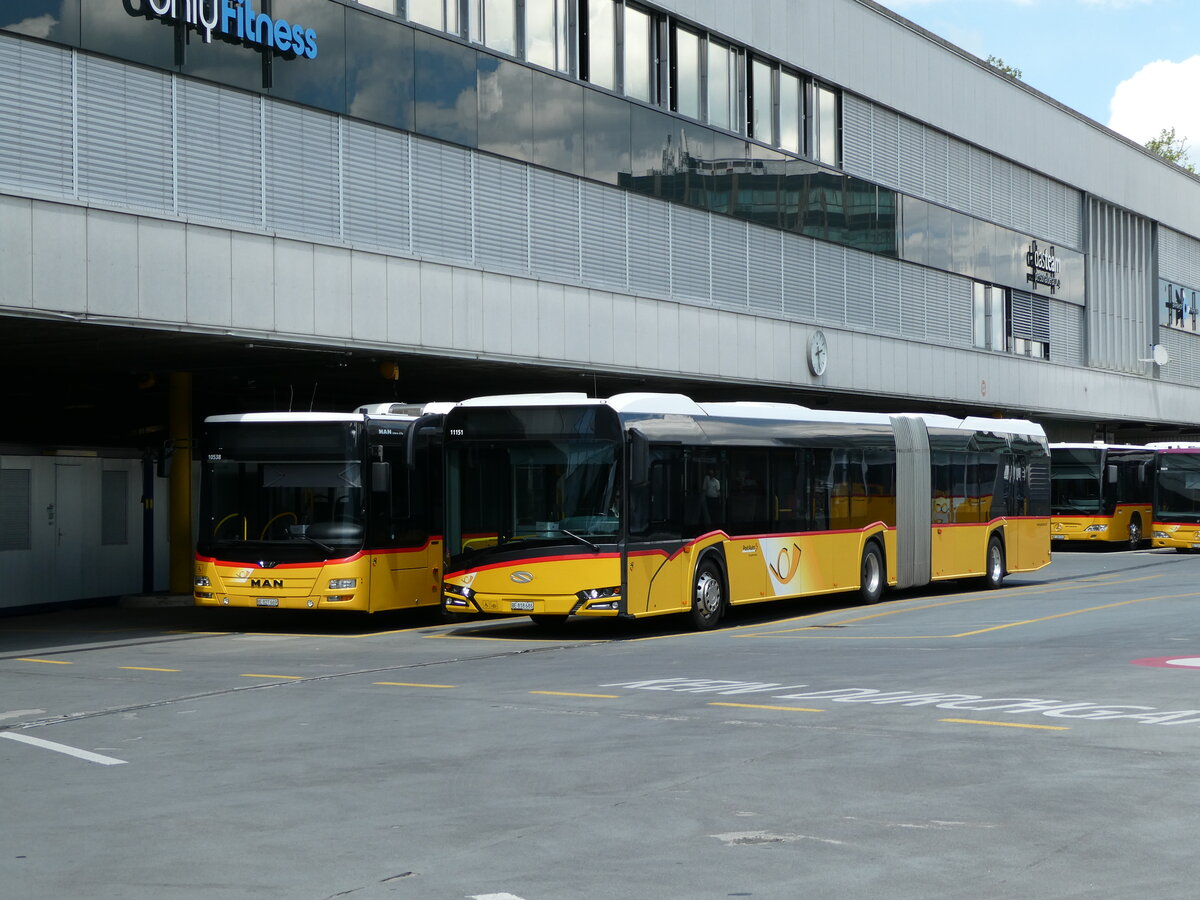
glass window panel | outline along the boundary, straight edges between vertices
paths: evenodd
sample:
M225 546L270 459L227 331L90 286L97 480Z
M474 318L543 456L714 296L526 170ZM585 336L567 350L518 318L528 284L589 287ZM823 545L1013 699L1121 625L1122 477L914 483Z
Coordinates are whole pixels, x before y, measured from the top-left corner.
M668 114L638 106L632 106L630 170L633 176L629 185L636 191L652 194L658 193L660 180L670 176L685 164L680 156L677 135L678 120Z
M980 348L987 348L988 325L986 299L987 286L976 282L973 286L973 346Z
M700 119L700 37L696 34L681 28L675 28L673 100L673 108L681 114L696 119Z
M484 45L508 55L516 55L516 24L514 0L484 0Z
M478 65L479 119L479 148L510 158L531 161L533 156L533 70L480 52Z
M416 131L428 136L471 147L477 144L477 94L476 51L433 34L415 32L416 77L414 122Z
M837 97L835 92L822 86L816 86L816 101L817 133L815 145L817 160L833 165L838 165L837 116Z
M0 5L0 29L77 47L80 40L80 0L8 0ZM112 4L113 9L121 11L123 19L129 21L122 4ZM99 4L86 4L94 7Z
M571 0L556 0L556 36L558 48L557 57L557 69L562 72L572 72L572 63L570 49L570 22L568 4Z
M557 68L558 32L556 17L557 0L525 0L525 57L529 62L551 69Z
M533 132L534 136L533 163L559 171L579 175L584 174L584 125L583 86L545 73L533 72Z
M444 11L445 0L407 0L407 18L411 21L423 25L441 30L445 30Z
M362 5L394 15L396 12L396 0L357 0Z
M160 18L148 18L139 11L131 14L122 3L82 2L80 22L80 47L119 59L164 69L175 69L175 24ZM224 72L214 72L211 77L220 82L260 90L262 86L261 54L242 45L215 39L208 45L194 31L189 31L189 60L193 50L199 50L204 58L227 54L236 70L226 77ZM12 20L12 2L3 2L0 21ZM246 79L243 67L251 73L251 79ZM6 28L12 29L19 22L12 22ZM21 9L25 5L18 3L16 8ZM27 29L28 22L19 26Z
M315 59L274 54L271 66L271 95L305 105L340 113L345 113L346 96L345 19L348 8L322 0L274 0L272 16L277 20L304 24L316 33L319 41L319 53Z
M780 125L779 145L784 149L796 153L803 152L801 123L802 95L800 78L792 73L781 71L779 93Z
M618 183L618 174L630 172L631 110L633 106L624 100L587 89L584 94L585 149L584 156L586 177L612 184Z
M615 4L609 0L591 0L588 5L588 81L604 88L615 89L616 83L616 59Z
M651 89L652 85L651 20L650 14L634 7L626 7L624 23L624 94L648 102L652 99Z
M771 144L775 144L772 66L760 60L753 60L751 71L752 82L751 87L750 122L751 136L760 141Z
M989 348L999 351L1004 351L1007 332L1007 325L1005 319L1006 298L1004 289L997 287L988 287Z
M405 130L412 130L414 93L413 29L396 22L383 21L377 16L349 11L347 18L347 111L350 116Z
M728 130L734 130L734 117L732 113L732 103L735 93L731 87L733 82L732 51L727 45L711 40L708 44L707 75L708 79L707 102L709 123Z

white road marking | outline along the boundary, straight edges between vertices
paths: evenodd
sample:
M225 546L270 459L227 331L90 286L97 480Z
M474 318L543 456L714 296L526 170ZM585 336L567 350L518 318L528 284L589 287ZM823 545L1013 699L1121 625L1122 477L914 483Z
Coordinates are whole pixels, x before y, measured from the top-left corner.
M522 898L509 893L491 893L493 894L475 895L470 895L469 900L522 900Z
M1197 668L1200 667L1200 658L1179 658L1167 660L1167 664L1172 666L1189 667Z
M109 766L126 764L126 761L57 743L26 735L9 732L2 732L1 737L35 746L72 756L87 761Z
M27 710L16 710L4 712L0 712L0 721L13 718L20 718L32 715L39 715L43 714L47 711L43 709L31 709Z

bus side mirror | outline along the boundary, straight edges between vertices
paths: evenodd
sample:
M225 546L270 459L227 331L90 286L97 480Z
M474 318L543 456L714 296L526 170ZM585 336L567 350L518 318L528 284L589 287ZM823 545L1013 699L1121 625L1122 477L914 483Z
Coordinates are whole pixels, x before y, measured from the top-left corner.
M630 484L643 485L649 482L649 439L635 427L628 430L629 440Z
M380 494L389 494L391 491L391 466L389 462L381 462L377 461L371 463L371 489L373 493Z

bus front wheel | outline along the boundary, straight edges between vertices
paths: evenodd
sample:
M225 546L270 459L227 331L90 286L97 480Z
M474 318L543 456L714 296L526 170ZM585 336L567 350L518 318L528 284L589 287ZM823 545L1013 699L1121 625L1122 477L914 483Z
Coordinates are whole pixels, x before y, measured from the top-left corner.
M703 561L697 570L692 599L691 619L695 628L707 630L715 627L723 615L725 602L723 586L718 568L712 561Z
M861 565L859 595L862 602L868 604L877 603L882 597L885 579L882 554L877 543L869 542L864 549Z
M1004 555L1002 542L998 536L992 534L988 544L986 558L986 569L984 579L985 587L992 589L1001 587L1005 576Z

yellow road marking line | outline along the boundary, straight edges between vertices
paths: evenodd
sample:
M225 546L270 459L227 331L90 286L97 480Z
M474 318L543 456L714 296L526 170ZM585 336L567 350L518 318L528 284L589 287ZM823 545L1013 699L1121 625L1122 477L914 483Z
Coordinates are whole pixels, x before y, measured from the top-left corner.
M1190 592L1190 593L1139 598L1075 610L1037 618L993 626L977 630L952 635L948 637L966 637L1023 625L1038 623L1071 616L1143 602L1155 600L1200 596L1200 592Z
M250 673L244 673L239 677L248 677L272 679L287 680L302 680L303 676L280 675L272 674Z
M142 667L135 666L121 666L120 669L127 670L162 672L178 672L181 670L170 668Z
M969 724L1002 727L1043 730L1054 730L1058 731L1067 730L1071 730L1067 726L1054 726L1019 723L964 719L948 718L939 720L946 723Z
M598 694L563 692L554 691L532 690L529 694L585 698L606 699L619 699L621 695Z
M728 707L782 711L813 712L822 712L827 710L822 709L790 707L786 706L766 705L749 704L729 702L711 702L707 705L724 707Z
M72 662L63 660L54 660L35 658L18 658L18 661L22 661L40 663L62 665L69 665L73 664Z
M374 685L389 686L416 687L423 688L448 689L452 689L458 687L455 685L420 683L392 682L375 682Z

